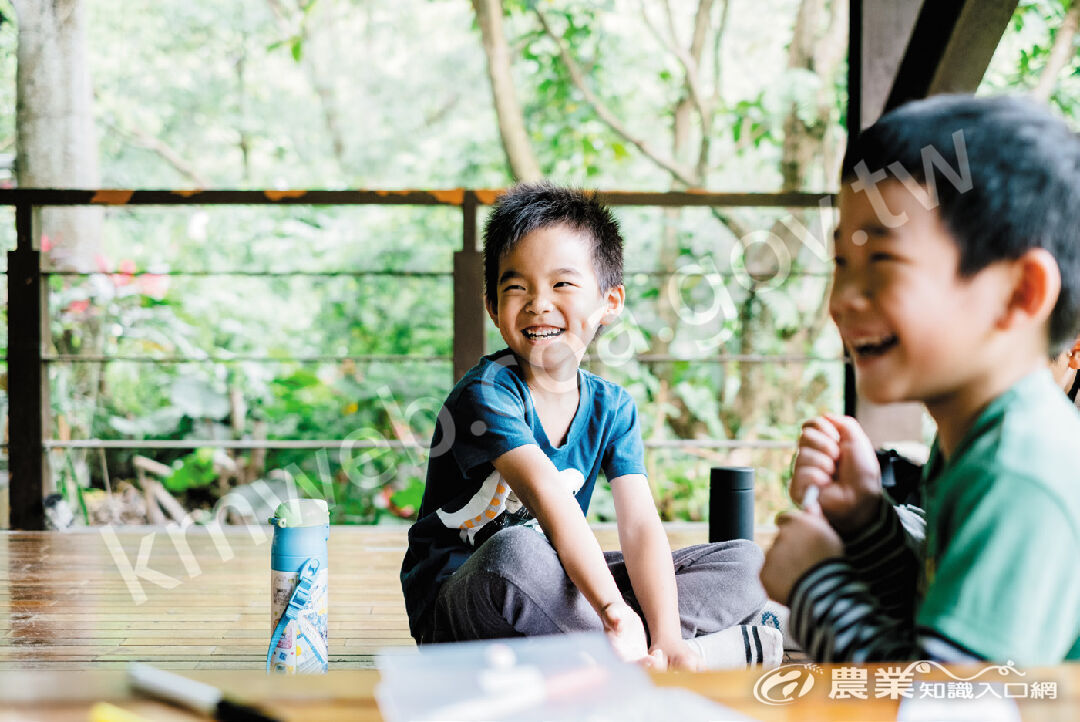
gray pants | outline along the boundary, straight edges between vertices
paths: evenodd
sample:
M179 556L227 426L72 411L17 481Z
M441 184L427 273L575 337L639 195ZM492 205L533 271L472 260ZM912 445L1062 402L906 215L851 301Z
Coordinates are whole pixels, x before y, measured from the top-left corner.
M433 642L446 642L602 630L599 617L567 575L555 551L546 538L530 528L519 526L501 530L481 545L441 587L436 600ZM764 557L757 545L743 539L729 542L696 545L672 552L683 637L688 639L749 621L765 604L766 596L757 576ZM632 588L621 552L605 552L606 561L625 600L641 616L641 610Z

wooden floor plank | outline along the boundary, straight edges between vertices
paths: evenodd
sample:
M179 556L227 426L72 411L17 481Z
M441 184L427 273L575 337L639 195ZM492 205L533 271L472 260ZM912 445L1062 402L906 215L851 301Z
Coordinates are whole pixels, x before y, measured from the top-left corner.
M113 543L97 529L68 532L0 532L0 669L117 669L136 659L175 669L263 669L270 630L269 587L270 534L260 542L243 529L230 528L217 540L203 528L188 529L179 545L161 528L137 527L116 530ZM331 667L347 669L371 668L380 649L401 650L413 646L397 575L406 546L406 526L392 527L334 527L329 543L330 593L329 633ZM151 548L145 567L173 579L169 589L140 578L128 583L121 569L135 569L142 544ZM706 541L707 532L703 524L682 524L667 526L673 548ZM617 530L609 524L595 529L604 549L617 548Z

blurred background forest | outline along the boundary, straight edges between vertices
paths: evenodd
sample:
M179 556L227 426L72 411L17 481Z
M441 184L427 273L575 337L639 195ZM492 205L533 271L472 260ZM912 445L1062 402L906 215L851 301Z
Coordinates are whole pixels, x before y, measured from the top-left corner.
M0 0L0 182L23 187L300 189L497 188L543 177L562 183L609 190L834 191L843 145L848 10L846 0L546 0L56 0ZM225 492L260 478L281 485L291 476L332 497L336 523L404 523L418 507L434 416L452 383L452 254L462 246L461 210L451 207L228 207L55 210L42 219L40 244L50 271L50 437L56 440L384 440L392 448L148 449L55 449L48 455L54 483L84 521L155 521L113 501L140 493L151 476L187 508L209 509ZM757 468L759 521L783 507L783 485L799 423L811 414L843 408L842 351L825 313L832 209L618 209L626 240L628 313L622 323L594 345L588 367L626 386L639 404L653 489L665 519L703 520L707 512L708 467L733 463ZM1047 99L1073 120L1080 105L1080 66L1076 38L1080 1L1022 0L980 92L1028 91ZM13 213L1 212L0 235L6 250L14 246ZM592 517L611 518L610 498L600 493ZM69 117L64 131L49 127L56 106ZM500 346L492 328L487 350Z

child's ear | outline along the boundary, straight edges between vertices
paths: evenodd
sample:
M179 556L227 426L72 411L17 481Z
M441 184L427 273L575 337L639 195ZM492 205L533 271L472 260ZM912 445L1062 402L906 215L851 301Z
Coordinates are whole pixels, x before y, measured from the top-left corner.
M605 293L606 309L600 321L600 325L608 325L614 322L619 316L624 308L625 300L625 290L624 286L620 284L609 289Z
M495 325L498 326L498 318L497 309L496 305L489 300L490 299L485 299L485 308L490 318Z
M1047 321L1057 301L1061 286L1060 270L1054 257L1046 249L1034 248L1024 253L1020 258L1013 262L1014 270L1014 281L1011 295L1007 303L1006 309L999 322L999 327L1007 327L1016 321L1018 316L1022 316L1041 324Z

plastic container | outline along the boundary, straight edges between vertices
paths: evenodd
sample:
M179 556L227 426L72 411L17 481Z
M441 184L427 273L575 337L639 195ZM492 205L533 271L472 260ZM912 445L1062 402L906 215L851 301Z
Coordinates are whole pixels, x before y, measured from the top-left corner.
M329 516L327 504L324 500L294 499L279 505L270 521L274 528L271 557L271 647L268 651L268 671L283 673L325 673L328 668L328 552Z

